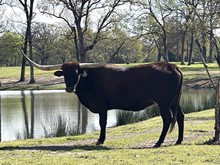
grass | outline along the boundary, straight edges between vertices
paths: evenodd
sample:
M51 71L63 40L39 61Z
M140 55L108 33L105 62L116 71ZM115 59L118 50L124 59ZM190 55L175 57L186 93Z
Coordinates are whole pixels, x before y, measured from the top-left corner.
M220 161L220 146L216 145L206 145L205 142L211 139L213 135L214 119L214 109L200 112L188 114L186 115L185 126L185 137L182 145L173 145L177 137L177 129L172 134L168 134L164 143L161 148L151 148L158 138L161 128L161 117L156 117L148 120L133 124L107 129L107 139L105 144L101 146L95 146L95 142L98 137L99 132L95 132L83 135L58 138L38 139L4 142L0 144L0 164L92 164L170 164L218 164Z
M179 63L175 63L181 70L186 71L199 71L204 70L205 72L204 65L202 63L198 62L194 64L193 64L189 66L190 65L180 65ZM207 65L210 70L219 70L219 67L217 63L208 63Z
M18 79L20 78L21 67L0 67L0 71L1 75L0 73L1 78L13 78L11 77ZM42 71L38 69L34 69L34 70L36 77L42 77L54 75L53 74L54 71ZM31 68L27 67L26 66L25 77L29 78L30 69Z
M70 118L65 118L64 116L60 115L57 116L52 116L52 118L48 119L48 125L41 124L43 128L44 132L44 136L45 138L54 137L61 137L65 136L76 135L80 134L79 130L77 130L76 126L70 123L73 123Z

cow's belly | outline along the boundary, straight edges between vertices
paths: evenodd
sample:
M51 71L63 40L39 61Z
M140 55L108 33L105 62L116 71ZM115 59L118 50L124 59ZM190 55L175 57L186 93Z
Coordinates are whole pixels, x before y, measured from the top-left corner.
M145 109L145 108L154 104L155 104L155 102L151 100L141 101L125 101L122 99L121 101L119 100L116 102L109 104L109 108L107 109L119 109L133 111L137 111Z

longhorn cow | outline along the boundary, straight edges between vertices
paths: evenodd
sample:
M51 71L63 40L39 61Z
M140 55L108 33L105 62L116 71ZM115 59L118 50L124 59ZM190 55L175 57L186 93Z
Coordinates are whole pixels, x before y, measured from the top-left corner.
M181 72L176 65L163 62L159 62L150 64L144 64L128 67L105 64L82 64L75 62L65 63L61 65L54 65L44 66L37 64L31 60L23 53L23 54L30 64L39 69L44 70L59 70L53 73L56 76L63 76L66 84L66 92L74 92L78 97L81 103L88 108L91 112L99 114L99 123L101 128L100 132L100 136L96 144L99 145L104 143L106 136L107 111L113 109L119 109L133 111L138 111L143 109L156 103L160 107L160 112L163 122L163 126L161 134L157 143L153 146L158 148L162 144L169 129L172 130L176 121L178 122L179 135L176 144L181 144L183 139L184 123L184 115L180 106L181 89L182 87L183 77Z

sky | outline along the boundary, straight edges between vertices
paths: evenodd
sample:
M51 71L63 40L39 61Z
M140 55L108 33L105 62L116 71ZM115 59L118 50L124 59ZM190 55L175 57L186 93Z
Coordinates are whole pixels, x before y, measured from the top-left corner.
M24 24L25 21L26 23L26 19L24 11L17 7L12 8L8 6L5 6L4 10L4 17L2 18L4 21L9 23L10 24L6 27L9 28L11 29L9 30L14 30L19 31L21 30ZM61 20L54 17L50 17L42 14L41 13L37 13L36 16L34 16L33 22L39 22L52 24L57 23L57 24L61 22ZM37 11L36 9L35 11Z
M22 22L25 22L26 20L24 12L20 8L16 7L12 8L8 6L5 6L4 9L5 9L4 16L4 20L10 22L14 22L13 26L8 26L12 28L10 29L13 30L20 31L22 27L24 28L25 26L22 26ZM62 20L51 16L44 15L40 13L37 13L33 20L33 21L52 24L58 24L65 23ZM213 32L218 36L220 36L220 29L218 29ZM33 10L36 12L39 10ZM95 17L97 17L98 18L97 14Z

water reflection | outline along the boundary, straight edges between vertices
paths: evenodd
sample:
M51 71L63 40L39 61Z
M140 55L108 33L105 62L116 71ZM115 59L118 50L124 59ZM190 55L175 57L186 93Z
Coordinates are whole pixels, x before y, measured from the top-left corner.
M44 91L0 91L0 121L1 127L0 136L0 140L3 141L18 139L49 137L55 134L65 134L69 135L86 133L99 129L99 124L98 115L92 113L79 103L77 97L73 94L69 94L64 91ZM214 91L205 89L199 90L195 90L184 90L181 103L183 109L186 113L205 109L213 107ZM114 110L108 112L108 122L107 127L111 127L114 126L142 120L158 115L159 115L158 107L154 106L137 113Z

